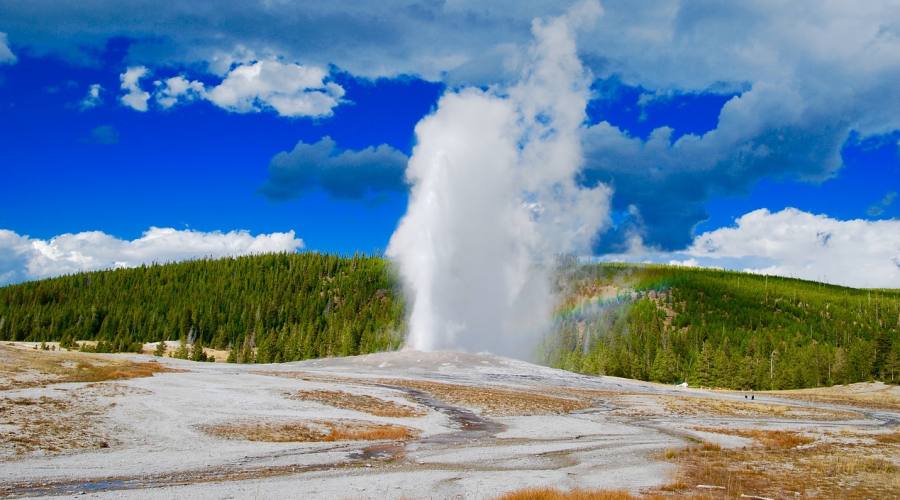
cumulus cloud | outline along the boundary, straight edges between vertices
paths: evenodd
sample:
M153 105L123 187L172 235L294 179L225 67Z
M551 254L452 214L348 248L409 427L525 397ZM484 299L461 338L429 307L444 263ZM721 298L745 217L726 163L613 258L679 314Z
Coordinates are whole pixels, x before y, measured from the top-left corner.
M205 88L202 82L194 80L188 80L183 76L179 75L162 80L158 80L154 82L157 87L155 97L160 106L166 109L171 107L180 102L191 101L197 98L202 98L205 94Z
M629 218L618 242L624 247L627 235L642 234L647 244L670 250L690 244L693 226L706 217L704 205L711 196L742 194L763 176L816 181L830 177L842 166L840 151L854 130L862 139L900 129L900 34L900 13L895 0L837 2L749 0L736 3L678 0L663 3L608 0L604 2L605 15L579 38L579 55L596 78L613 77L656 96L712 92L738 94L723 107L716 128L705 134L676 138L664 127L642 141L602 121L585 131L586 182L606 181L616 188L612 206L619 213L633 205L641 220ZM48 0L0 3L0 19L17 42L37 53L60 53L73 60L88 58L113 35L131 38L128 58L155 66L199 66L222 76L237 69L232 90L221 89L219 100L230 109L255 110L270 107L289 115L300 109L323 111L340 97L325 87L312 96L281 96L277 105L243 75L262 60L302 61L306 68L327 68L331 64L364 78L410 74L451 83L495 84L520 74L533 18L557 15L566 9L564 2L459 0L452 2L393 0L360 3L349 11L339 2L311 4L222 1L212 10L200 6L162 5L148 0L124 4L110 0L62 6ZM208 22L193 22L201 14Z
M206 100L221 108L238 113L246 113L270 110L283 117L322 117L331 115L333 108L340 104L345 90L339 85L328 80L329 72L323 68L292 63L283 63L274 59L239 64L227 71L219 83L208 88L203 82L178 75L154 81L155 90L152 96L160 108L167 109L179 104L197 100ZM120 98L123 103L137 111L147 111L151 94L141 88L140 81L151 72L144 66L129 67L121 76L121 88L125 92Z
M734 226L717 229L698 235L687 249L677 252L636 251L631 253L604 256L601 260L618 260L720 268L799 278L855 287L875 287L900 288L900 220L840 220L791 208L777 212L760 209L748 213L737 219Z
M100 84L95 83L90 85L87 93L84 98L80 101L79 106L80 110L85 110L93 108L101 104L102 100L101 96L103 89Z
M743 194L758 180L766 177L823 180L841 167L840 151L850 132L849 126L826 119L816 112L812 116L794 117L778 116L780 106L791 106L789 102L767 103L753 95L754 90L728 102L722 110L717 128L701 136L689 134L673 140L672 130L666 127L656 129L646 140L633 137L606 122L589 127L584 132L585 149L588 158L584 175L590 181L608 182L615 188L614 209L632 214L623 224L641 235L647 244L670 250L683 247L691 241L693 226L706 218L705 203L711 196ZM744 99L757 100L753 106L745 106ZM624 240L606 242L622 245Z
M132 240L123 240L99 231L94 231L60 235L48 240L36 239L7 230L0 230L0 284L5 284L78 272L111 268L134 267L143 264L171 262L204 257L220 257L279 252L291 252L302 248L304 244L293 231L251 235L248 231L208 232L151 227L139 238Z
M700 267L700 262L695 258L688 258L686 259L673 259L668 262L669 265L677 266L692 267Z
M13 64L17 62L17 58L14 54L9 47L7 34L3 32L0 32L0 65L7 64Z
M563 8L552 2L541 4L525 2L433 2L429 0L392 0L381 2L357 2L351 10L341 3L248 2L224 0L211 9L192 4L176 7L143 0L124 5L112 0L102 0L79 6L59 5L49 0L35 0L31 2L0 2L0 16L6 29L21 43L33 46L37 52L61 53L73 60L92 58L111 36L121 36L133 41L129 47L130 59L154 66L194 65L199 62L223 72L234 62L277 56L322 67L335 64L357 75L371 77L419 74L436 80L451 69L476 76L503 66L510 45L527 43L531 21L534 17L563 12Z
M271 199L286 199L294 197L314 187L321 187L334 196L349 198L360 198L374 192L405 190L404 173L408 157L387 144L358 150L340 150L332 139L327 136L315 143L298 142L292 150L280 152L273 157L269 165L269 177L261 189L262 193Z
M324 67L333 63L355 74L370 77L416 74L430 79L455 78L462 74L489 84L500 74L514 77L521 64L519 49L529 43L531 19L562 14L568 2L505 0L487 3L476 0L445 2L398 0L359 2L350 11L341 3L249 2L222 0L212 10L199 5L163 5L147 0L123 4L114 0L100 0L84 5L59 5L51 0L0 3L0 18L19 43L34 46L37 51L60 53L74 59L88 58L112 36L131 38L130 57L157 64L211 64L223 71L233 63L276 55ZM773 77L792 78L814 69L821 76L820 62L837 59L856 64L857 50L871 41L868 62L878 58L895 60L899 15L892 0L872 0L860 5L845 2L783 1L710 2L681 0L664 3L607 0L604 4L605 17L587 31L579 51L596 75L621 74L629 83L640 82L651 88L682 88L705 89L714 84L755 81L761 72ZM787 60L802 62L798 67L785 66ZM195 22L201 15L207 22Z
M209 91L208 99L216 105L233 111L245 113L270 108L275 110L279 115L288 117L307 116L329 116L344 94L343 88L332 82L326 82L327 71L318 67L268 60L237 66L229 72L221 83Z
M735 227L722 228L699 235L688 250L690 254L703 257L742 259L753 258L769 261L768 265L749 266L746 270L761 273L788 276L860 287L900 287L900 220L838 220L790 208L773 213L765 209L753 211L737 219Z
M671 92L722 90L739 92L721 110L716 128L702 135L688 135L675 139L670 128L659 128L646 140L637 139L603 121L585 131L589 179L609 181L615 186L614 206L618 210L635 205L644 223L633 222L648 243L670 251L690 243L693 226L706 218L705 203L711 196L744 194L762 177L819 181L834 175L842 166L841 149L855 131L862 137L883 135L900 127L900 87L891 83L900 79L900 12L892 2L874 2L861 6L840 3L820 4L813 14L806 2L748 2L730 3L678 2L652 12L645 9L620 9L608 4L604 28L615 30L613 23L628 28L620 40L600 33L606 65L600 74L617 75L626 83Z
M140 87L140 80L149 74L149 70L144 66L128 67L125 72L120 75L121 87L125 92L119 99L125 105L137 111L145 112L148 108L148 101L151 95Z

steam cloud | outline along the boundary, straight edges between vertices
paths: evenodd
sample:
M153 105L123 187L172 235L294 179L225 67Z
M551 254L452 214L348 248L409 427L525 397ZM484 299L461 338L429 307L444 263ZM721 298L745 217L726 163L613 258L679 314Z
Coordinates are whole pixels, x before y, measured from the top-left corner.
M610 191L603 185L590 189L579 187L574 179L582 167L580 132L589 95L589 75L577 57L574 31L582 24L591 23L602 13L598 2L584 2L558 18L533 21L534 42L525 55L521 80L511 87L486 90L466 88L443 95L435 112L416 124L417 142L405 173L412 188L408 210L391 239L387 253L398 264L410 307L408 346L419 350L462 349L529 358L538 336L548 327L554 303L550 278L556 255L588 250L596 234L608 219Z

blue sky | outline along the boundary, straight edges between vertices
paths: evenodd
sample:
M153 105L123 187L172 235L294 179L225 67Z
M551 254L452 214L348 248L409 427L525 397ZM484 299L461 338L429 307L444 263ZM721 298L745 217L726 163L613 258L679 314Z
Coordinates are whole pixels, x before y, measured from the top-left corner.
M367 4L351 11L298 5L279 13L255 4L244 14L230 2L216 12L188 13L138 2L127 22L116 2L97 2L84 10L56 9L42 2L8 2L0 12L0 164L0 229L9 231L6 255L0 247L0 275L13 282L51 274L26 270L34 260L21 248L65 234L95 231L129 243L153 227L207 232L245 230L252 236L293 231L307 249L342 253L383 251L408 203L401 161L413 151L415 123L432 111L442 93L468 84L485 88L512 78L517 53L527 44L530 18L558 14L559 8L538 1L513 14L497 8L401 2L396 7ZM646 6L629 10L625 4L606 2L599 27L579 38L579 53L595 77L584 130L585 165L579 180L587 186L602 182L613 188L611 223L599 236L591 253L639 258L642 251L662 259L700 256L696 240L701 234L739 226L740 217L763 208L774 214L790 207L830 224L858 220L873 224L874 234L894 233L900 213L900 93L896 85L900 62L889 50L900 44L878 34L900 23L887 7L849 13L824 9L807 23L827 33L831 21L848 17L869 29L849 40L835 27L840 50L833 50L815 37L802 41L774 21L792 13L790 4L773 13L753 2L701 11L688 3L661 14ZM875 257L889 277L875 284L900 286L900 248L891 239ZM834 255L820 261L788 264L786 254L755 255L788 275L808 265L831 266ZM147 68L136 87L138 108L128 102L123 77L130 68ZM202 91L183 90L166 80L175 76ZM310 83L283 90L284 79L310 79ZM631 40L623 38L642 29L661 35ZM262 71L253 81L239 73L242 68ZM750 250L733 249L721 257L749 256ZM203 27L191 21L191 14L209 16ZM752 48L769 56L740 58ZM98 98L86 101L92 85L99 85ZM291 22L310 28L297 35Z
M337 79L355 99L338 107L333 117L318 119L281 117L273 113L234 114L206 103L166 111L140 113L117 102L115 95L122 66L113 60L104 62L105 69L80 69L51 58L30 58L23 54L16 65L2 67L3 82L2 107L14 120L4 120L0 128L4 144L0 157L6 180L0 188L0 227L46 239L59 234L96 230L132 240L151 226L197 229L201 231L247 229L256 234L295 229L312 249L345 253L383 249L405 207L405 193L387 193L365 200L338 199L316 188L292 200L270 200L259 192L267 177L267 164L277 152L290 149L299 141L314 142L328 135L345 148L363 148L371 144L388 144L407 153L411 150L414 124L432 108L443 86L410 78L371 81L340 74ZM91 84L99 82L106 89L103 103L85 111L78 106ZM113 131L113 138L98 140L94 135L98 126Z

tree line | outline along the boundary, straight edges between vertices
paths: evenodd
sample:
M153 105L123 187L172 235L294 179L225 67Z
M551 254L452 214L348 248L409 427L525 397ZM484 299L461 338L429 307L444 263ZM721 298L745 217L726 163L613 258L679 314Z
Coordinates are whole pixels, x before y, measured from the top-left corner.
M275 254L187 262L84 273L0 288L0 341L61 341L64 346L73 346L79 339L100 341L94 349L103 352L139 350L143 343L164 340L185 340L186 344L232 350L236 362L276 362L328 356L351 355L399 348L404 335L403 304L385 259L361 255L344 257L310 252Z
M686 381L692 385L747 389L787 389L871 380L900 384L900 291L854 289L798 280L733 272L676 267L615 264L580 265L568 260L557 280L562 301L554 328L539 347L538 358L549 365L574 371L672 383ZM181 341L177 357L203 360L203 346L229 351L229 362L281 362L328 356L352 355L400 348L405 334L404 305L388 261L366 255L340 256L308 252L193 261L77 274L0 288L0 341L60 341L64 347L77 348L77 341L98 341L82 348L98 352L139 351L145 342Z
M900 384L900 291L854 289L793 279L724 271L665 266L603 265L582 266L570 279L568 290L618 287L627 291L623 299L588 310L586 314L558 318L556 331L545 340L540 354L548 364L574 371L672 383L686 381L692 385L741 389L790 389L876 380Z

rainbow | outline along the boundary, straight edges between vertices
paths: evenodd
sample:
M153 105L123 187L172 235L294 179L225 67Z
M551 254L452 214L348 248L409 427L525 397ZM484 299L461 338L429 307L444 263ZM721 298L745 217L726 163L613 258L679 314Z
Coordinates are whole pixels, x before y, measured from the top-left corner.
M557 309L554 317L559 321L576 321L595 317L604 310L633 302L638 297L638 292L632 291L621 292L612 297L594 296L579 297L573 303L564 305Z

